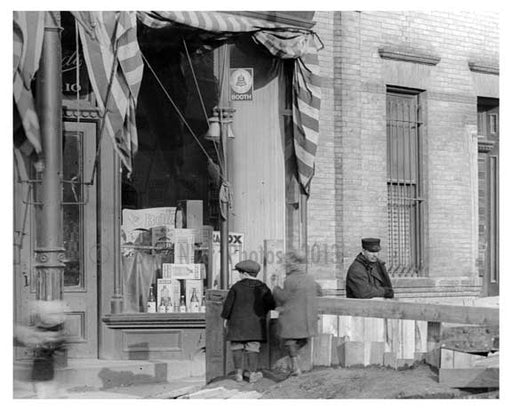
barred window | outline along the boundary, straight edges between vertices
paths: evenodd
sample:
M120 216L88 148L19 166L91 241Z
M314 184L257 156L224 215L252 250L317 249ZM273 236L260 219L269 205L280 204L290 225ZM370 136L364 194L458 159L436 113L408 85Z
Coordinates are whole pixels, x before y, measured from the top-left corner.
M406 277L421 276L423 255L422 233L423 227L423 212L424 202L421 196L421 149L420 138L421 114L418 93L394 88L387 88L387 166L388 188L388 232L389 236L388 259L389 271L392 276L399 277Z

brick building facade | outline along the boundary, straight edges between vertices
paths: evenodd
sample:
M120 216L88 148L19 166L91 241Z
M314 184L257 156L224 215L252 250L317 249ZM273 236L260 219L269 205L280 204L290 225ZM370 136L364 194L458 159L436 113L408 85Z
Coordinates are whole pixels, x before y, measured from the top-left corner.
M499 14L491 12L322 11L315 13L316 29L325 47L319 54L323 79L320 139L311 197L308 206L308 241L312 271L325 287L344 295L344 277L351 262L359 250L361 236L376 236L382 238L382 256L389 264L391 244L389 194L388 150L386 101L391 91L411 95L418 100L418 167L422 170L417 182L422 186L420 195L421 219L417 236L420 269L412 273L397 272L393 276L399 297L471 297L486 293L489 269L498 270L497 255L490 248L497 248L497 213L487 208L496 206L488 196L497 195L489 184L497 185L497 146L499 127L494 120L495 133L486 133L478 118L483 102L489 100L495 109L499 103ZM496 176L489 175L489 166L496 170Z

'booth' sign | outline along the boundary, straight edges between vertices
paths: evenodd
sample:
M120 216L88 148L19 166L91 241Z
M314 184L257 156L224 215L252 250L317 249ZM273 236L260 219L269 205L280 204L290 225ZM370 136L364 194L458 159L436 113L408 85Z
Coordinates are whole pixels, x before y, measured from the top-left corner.
M234 68L230 70L230 77L231 97L231 101L252 101L253 97L253 68Z

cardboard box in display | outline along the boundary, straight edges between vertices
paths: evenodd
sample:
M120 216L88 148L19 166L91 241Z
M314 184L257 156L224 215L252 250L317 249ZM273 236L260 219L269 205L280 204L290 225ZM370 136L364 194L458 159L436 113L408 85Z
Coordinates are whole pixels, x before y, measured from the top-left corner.
M163 278L174 279L205 279L205 264L190 264L162 263L162 274Z
M122 209L122 224L126 229L128 231L140 228L147 229L158 226L165 225L169 225L174 226L174 221L176 209L175 207L161 207L157 208L149 208L136 210L128 209Z
M172 279L157 279L157 302L156 304L157 312L163 312L160 310L162 305L166 306L166 307L172 311L174 301L172 295Z
M233 271L234 266L240 261L244 254L244 234L240 233L230 232L229 235L228 260L229 265L228 272L228 285L231 286L241 278L237 271ZM220 231L213 231L212 240L212 261L211 265L212 285L213 288L219 288L220 282Z
M178 202L176 216L176 227L181 228L200 228L203 224L203 201L199 200L182 200Z
M176 305L179 305L181 290L181 285L179 280L176 280L163 278L161 279L157 279L157 312L161 312L160 309L162 298L164 298L164 305L167 305L166 313L173 312Z
M133 244L147 246L152 246L152 237L150 229L154 227L166 225L174 226L174 221L176 209L175 207L161 207L157 208L150 208L134 210L132 209L122 209L122 224L121 228L122 232L122 244Z
M195 245L194 245L196 234L196 230L192 229L175 229L174 260L176 264L194 264L194 253Z

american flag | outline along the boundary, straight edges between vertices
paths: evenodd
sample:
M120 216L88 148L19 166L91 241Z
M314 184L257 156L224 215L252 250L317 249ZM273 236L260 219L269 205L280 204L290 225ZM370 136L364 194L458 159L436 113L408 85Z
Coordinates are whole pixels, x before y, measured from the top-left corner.
M319 74L319 68L317 52L318 48L313 34L290 30L279 30L267 31L263 30L257 32L252 36L256 41L263 45L274 55L279 58L294 59L293 90L293 135L295 155L299 180L305 192L309 195L311 181L313 177L315 168L315 158L318 144L319 130L319 121L321 97L321 78Z
M33 152L40 153L42 149L39 120L37 114L33 95L31 89L31 85L35 75L38 70L42 49L44 32L45 12L39 11L13 11L13 95L15 104L20 118L24 133L24 138L16 145L20 150L28 156Z
M132 159L137 150L138 145L135 118L136 103L142 79L143 69L143 63L137 40L136 29L136 13L128 11L76 11L72 13L78 22L81 41L84 49L84 55L91 83L103 116L102 132L107 134L113 140L114 148L119 155L126 169L131 172L132 168Z

